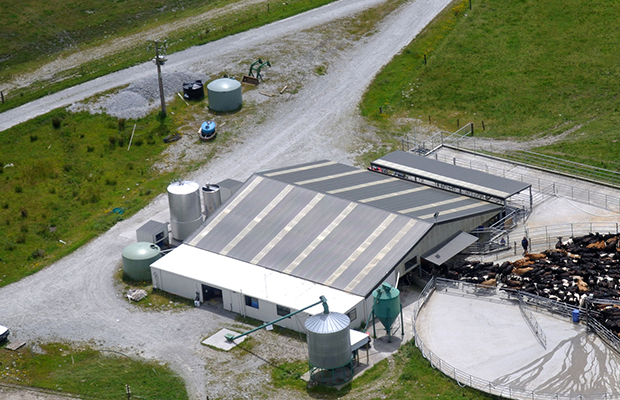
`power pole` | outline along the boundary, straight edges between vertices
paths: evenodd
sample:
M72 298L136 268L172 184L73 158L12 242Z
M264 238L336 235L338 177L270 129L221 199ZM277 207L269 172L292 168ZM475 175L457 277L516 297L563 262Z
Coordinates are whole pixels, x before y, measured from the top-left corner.
M164 95L162 78L161 71L161 65L164 65L165 61L167 60L164 55L160 55L160 45L162 50L165 50L166 41L161 42L157 40L149 40L149 42L153 43L155 48L155 57L153 60L157 67L158 77L159 89L161 104L161 111L163 116L165 117L167 113L166 110L165 99Z

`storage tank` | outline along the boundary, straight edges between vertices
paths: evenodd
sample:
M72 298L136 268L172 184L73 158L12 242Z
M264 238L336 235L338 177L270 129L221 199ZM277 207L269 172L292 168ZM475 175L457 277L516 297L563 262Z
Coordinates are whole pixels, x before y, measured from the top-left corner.
M220 187L215 184L206 183L202 188L203 198L203 203L205 216L208 217L214 213L217 208L221 205L221 194Z
M374 304L373 308L375 316L381 321L389 335L391 334L390 329L393 323L401 312L400 298L398 289L393 287L387 283L383 283L380 287L373 291Z
M309 361L312 366L323 369L333 369L343 367L351 362L352 357L349 328L350 321L349 317L343 314L334 312L316 314L307 319L305 323L307 334Z
M242 98L241 83L235 79L225 78L221 78L213 81L207 85L207 89L209 104L209 108L215 111L225 112L230 111L234 111L242 107Z
M123 271L126 276L135 281L152 281L151 274L150 265L159 259L161 256L160 248L156 244L145 242L139 242L126 246L122 251Z
M171 220L171 230L173 238L182 241L197 229L198 229L202 222L202 213L200 201L199 187L198 183L190 181L178 181L171 184L167 187Z

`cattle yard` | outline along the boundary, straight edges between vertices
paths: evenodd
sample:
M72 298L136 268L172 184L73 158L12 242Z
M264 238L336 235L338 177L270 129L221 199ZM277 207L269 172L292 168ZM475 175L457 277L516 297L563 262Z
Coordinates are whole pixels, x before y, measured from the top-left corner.
M521 182L532 182L534 202L531 213L512 230L507 248L485 255L479 254L460 259L436 271L442 278L430 279L413 311L415 344L432 365L459 383L499 396L520 399L572 399L617 398L618 381L608 372L620 367L620 346L618 316L620 293L618 263L620 252L618 246L617 211L604 205L618 200L618 193L610 187L579 180L564 175L538 171L524 164L506 162L497 159L444 146L433 155L437 159L502 176L518 177ZM587 197L564 196L558 192L541 196L536 183L541 180L570 193L588 193ZM524 254L519 240L525 235L530 239L528 253ZM606 199L604 204L593 204L591 199Z

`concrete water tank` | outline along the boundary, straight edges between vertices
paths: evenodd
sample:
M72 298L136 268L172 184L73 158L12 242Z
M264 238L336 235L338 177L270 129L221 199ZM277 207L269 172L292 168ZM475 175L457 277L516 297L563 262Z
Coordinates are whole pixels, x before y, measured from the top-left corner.
M171 229L172 237L177 240L182 241L199 228L202 222L202 213L200 200L199 187L198 183L190 181L178 181L171 184L167 187L171 220Z
M307 332L307 336L309 359L310 364L314 367L325 369L333 369L345 366L351 362L352 357L349 328L350 321L349 317L343 314L334 312L317 314L311 317L306 320L305 325Z
M213 81L208 84L207 87L209 106L211 110L223 112L238 110L242 105L242 98L241 83L235 79L225 78L221 78Z
M161 256L160 248L154 244L146 242L139 242L126 246L122 251L123 271L126 276L135 281L152 281L151 274L150 265L159 259Z
M206 183L202 188L203 198L203 204L204 208L205 216L208 217L214 213L217 208L221 205L221 196L220 188L218 185Z

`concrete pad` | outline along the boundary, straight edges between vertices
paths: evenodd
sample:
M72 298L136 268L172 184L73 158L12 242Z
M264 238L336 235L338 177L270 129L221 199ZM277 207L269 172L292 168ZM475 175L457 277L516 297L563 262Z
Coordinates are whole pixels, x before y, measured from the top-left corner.
M547 338L546 348L539 343L520 314L518 303L514 304L460 296L444 292L435 292L422 310L416 323L419 335L426 348L453 367L477 378L499 385L536 392L567 394L618 394L620 390L620 375L609 372L620 370L620 356L607 346L594 333L588 333L583 325L575 324L569 319L560 319L544 313L533 312Z
M226 329L221 329L220 331L201 342L203 345L207 345L212 346L225 351L228 351L244 341L248 336L244 336L233 341L226 340L225 334L239 335L239 333Z

